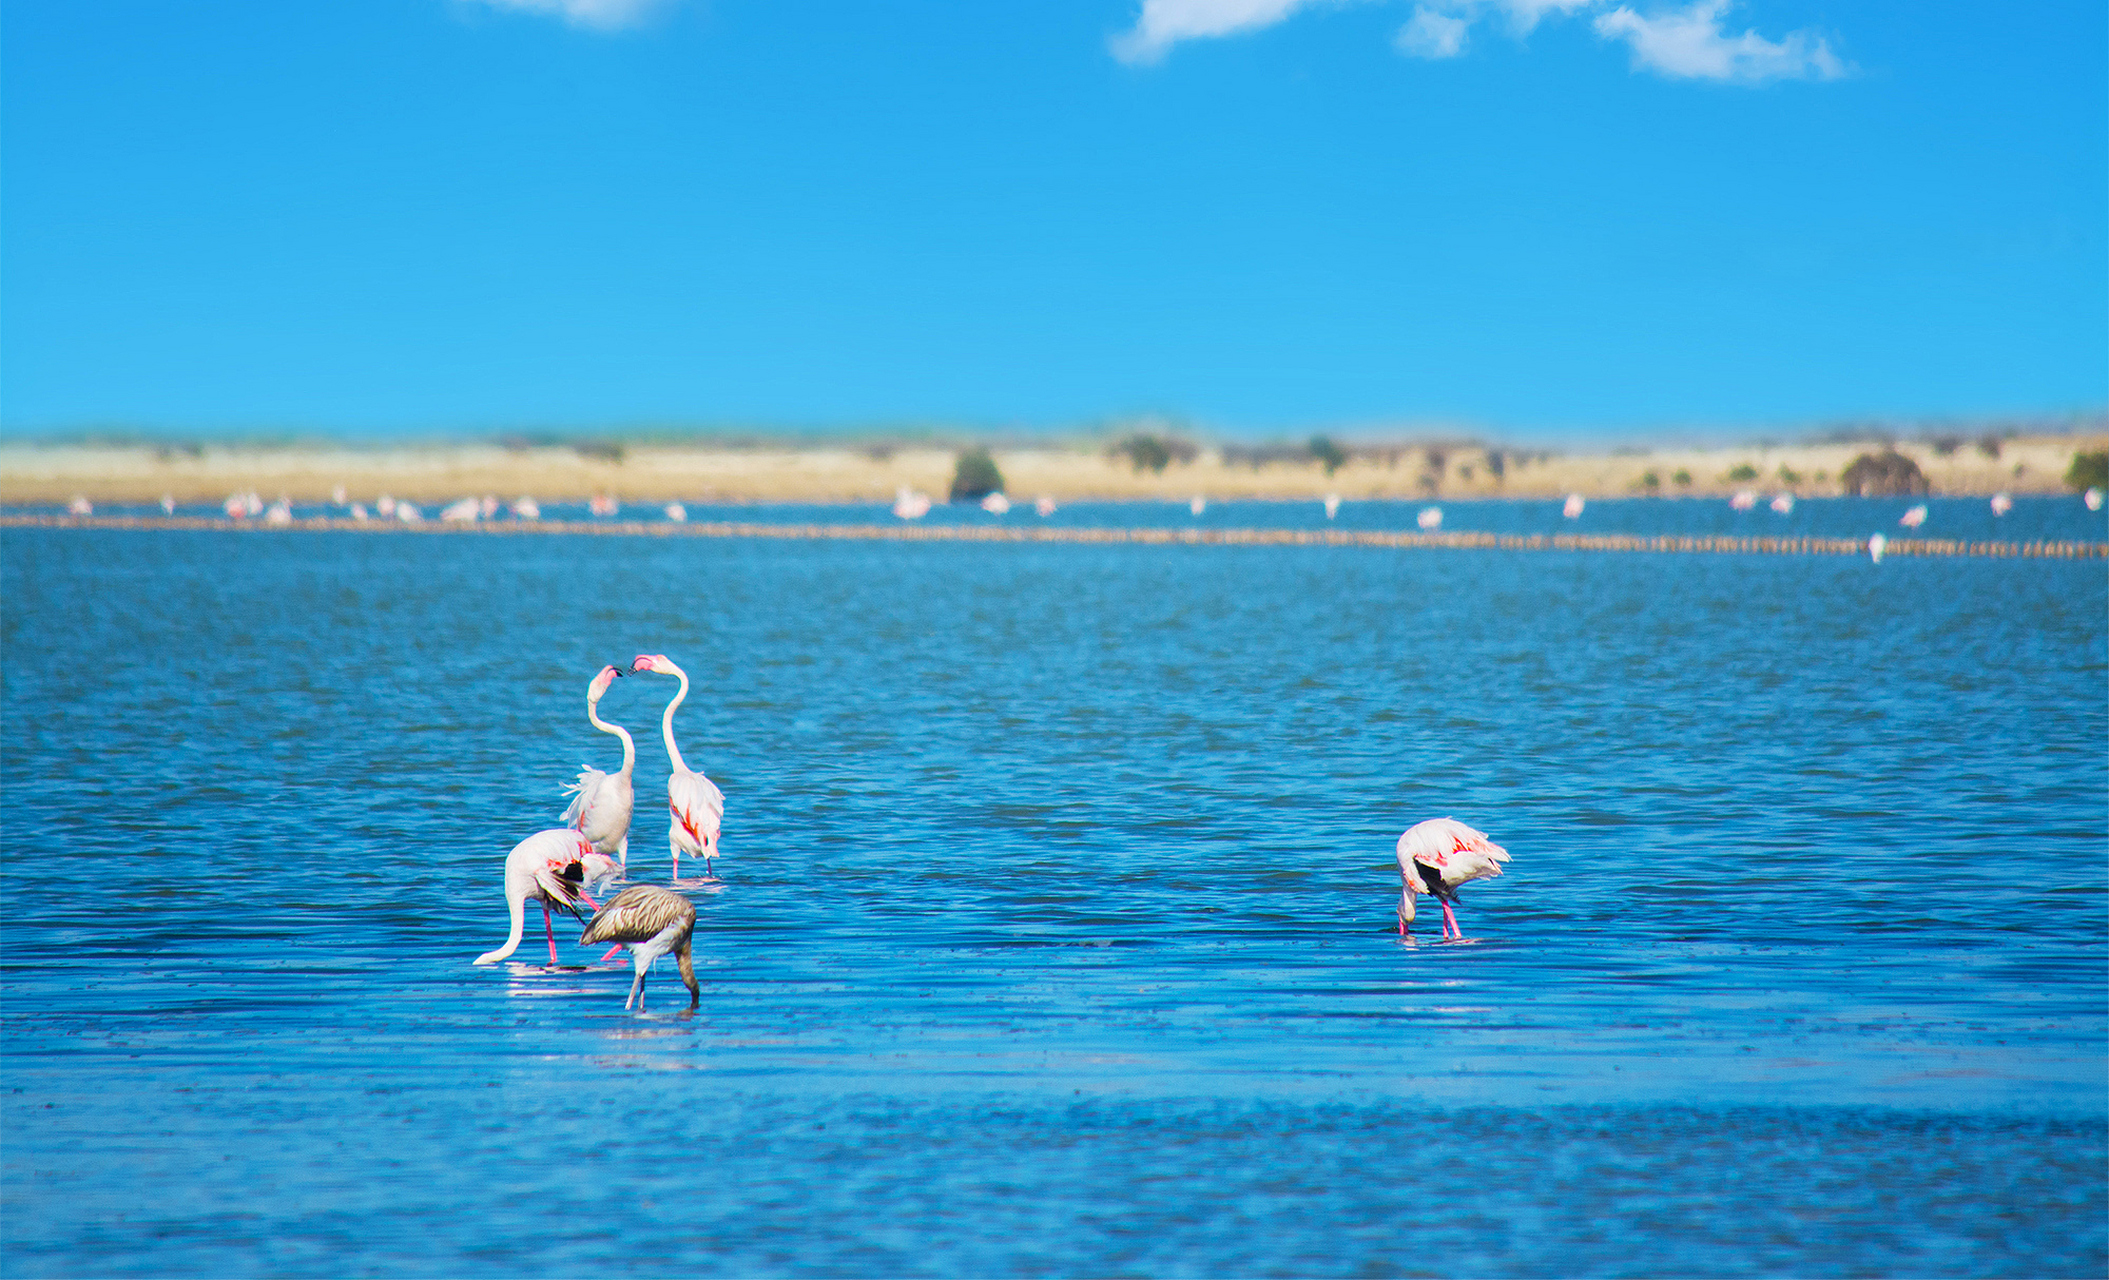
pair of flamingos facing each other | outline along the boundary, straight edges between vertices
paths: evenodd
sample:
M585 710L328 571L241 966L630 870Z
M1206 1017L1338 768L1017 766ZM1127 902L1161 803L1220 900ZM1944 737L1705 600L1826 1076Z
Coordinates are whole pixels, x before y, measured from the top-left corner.
M625 673L611 664L597 672L587 690L588 721L596 728L619 737L625 750L621 769L613 775L584 765L576 781L563 789L574 797L563 817L568 826L539 832L518 844L508 855L503 879L510 920L509 937L502 947L478 957L476 965L495 963L513 954L522 940L525 904L532 899L542 905L552 967L558 962L550 911L563 910L578 918L581 904L595 912L580 941L614 943L604 960L629 947L636 974L626 1007L641 1006L646 973L658 956L674 952L693 1007L700 997L690 950L696 910L682 895L650 885L628 886L604 906L595 903L590 893L625 877L628 832L634 805L635 743L626 729L599 718L597 707L606 690ZM686 673L664 655L639 655L630 670L678 676L681 685L662 716L663 739L671 765L668 788L674 879L678 884L681 855L703 859L706 879L717 850L724 805L723 793L701 772L688 768L673 735L673 717L691 688Z

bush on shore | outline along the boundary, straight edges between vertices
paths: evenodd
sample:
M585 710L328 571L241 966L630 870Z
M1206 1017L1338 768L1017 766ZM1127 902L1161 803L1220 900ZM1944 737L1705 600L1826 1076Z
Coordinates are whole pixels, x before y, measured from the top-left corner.
M990 494L1004 490L1003 477L986 448L976 447L960 454L957 460L949 497L950 501L977 501Z

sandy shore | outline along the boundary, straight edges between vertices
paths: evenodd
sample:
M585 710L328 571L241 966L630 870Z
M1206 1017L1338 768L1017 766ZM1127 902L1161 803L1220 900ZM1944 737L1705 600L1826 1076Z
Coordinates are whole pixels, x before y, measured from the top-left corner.
M245 490L301 502L326 502L340 486L351 501L372 501L383 493L428 503L475 495L563 500L604 493L623 501L754 502L889 501L902 485L944 498L953 472L954 451L928 448L631 448L618 458L590 456L565 446L512 449L491 445L412 448L206 448L196 451L139 448L0 445L0 505L61 503L79 494L94 502L147 503L168 495L183 503L216 502ZM1647 451L1592 455L1453 448L1434 452L1418 447L1359 453L1330 475L1314 460L1251 463L1211 450L1153 473L1096 450L1045 447L994 452L1012 498L1077 500L1312 499L1546 497L1575 492L1596 498L1647 494L1717 496L1743 489L1821 496L1841 493L1838 477L1857 456L1884 448L1871 442ZM1897 446L1923 469L1936 494L2059 493L2074 452L2109 449L2109 434L2018 437L2000 442L1996 458L1972 442L1943 453L1922 442Z

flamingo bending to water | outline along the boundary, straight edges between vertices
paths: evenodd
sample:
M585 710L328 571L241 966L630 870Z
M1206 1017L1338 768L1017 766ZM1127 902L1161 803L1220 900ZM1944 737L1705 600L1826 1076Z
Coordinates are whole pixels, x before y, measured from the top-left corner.
M676 956L681 978L691 995L691 1009L699 1002L699 989L692 960L692 935L697 913L692 903L680 895L652 885L634 885L624 890L596 912L580 938L582 946L607 942L631 948L636 975L624 1009L643 1008L643 989L650 966L660 956L672 951Z
M1406 937L1416 913L1414 899L1420 892L1435 895L1444 916L1443 939L1463 939L1453 909L1456 887L1469 880L1498 876L1510 855L1481 832L1449 818L1426 820L1404 831L1396 846L1402 886L1397 915L1399 937Z
M518 843L510 852L505 863L504 888L510 919L509 937L500 948L477 957L475 965L493 964L512 955L522 940L525 904L532 899L542 904L552 966L558 964L550 912L552 908L567 911L577 918L579 904L595 908L588 888L618 877L620 869L613 860L596 852L581 834L566 827L539 832Z
M633 672L651 671L679 677L680 689L666 707L662 719L663 740L672 768L668 781L669 806L671 817L669 836L676 882L679 878L679 860L683 853L704 860L706 879L712 874L710 860L719 854L717 848L724 806L722 791L700 772L688 769L676 743L672 727L675 712L689 693L690 681L684 670L663 655L638 655L633 664Z
M620 737L624 750L622 768L613 775L583 764L576 782L562 787L573 798L563 816L565 822L587 839L595 852L613 857L626 867L627 834L634 806L633 774L637 752L631 735L622 727L602 720L597 713L598 703L610 685L625 673L611 664L596 674L587 691L588 720L596 729Z

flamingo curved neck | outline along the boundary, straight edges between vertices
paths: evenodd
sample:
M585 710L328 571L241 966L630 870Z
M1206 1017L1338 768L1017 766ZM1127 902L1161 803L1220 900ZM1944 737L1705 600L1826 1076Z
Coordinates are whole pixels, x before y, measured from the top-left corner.
M516 951L522 939L524 924L524 896L508 891L507 898L510 920L508 938L501 948L479 956L474 963L479 965L497 962L508 957Z
M690 681L684 670L669 661L668 665L680 680L680 687L676 695L665 708L662 719L662 728L664 743L675 772L684 772L688 771L674 736L673 723L675 712L689 693Z
M631 774L635 765L636 751L633 739L629 732L621 726L602 720L597 714L597 700L589 700L588 709L590 723L602 732L611 733L619 737L624 745L624 756L620 774L626 776Z

